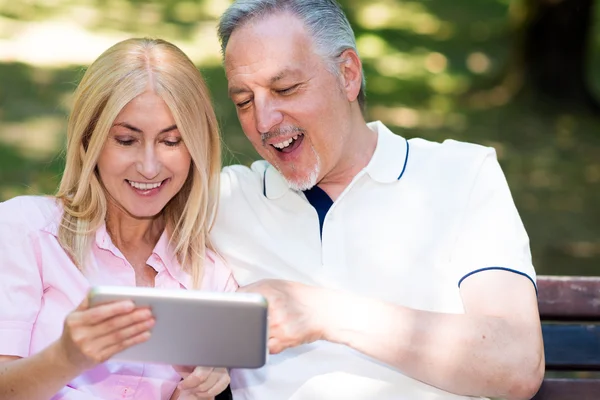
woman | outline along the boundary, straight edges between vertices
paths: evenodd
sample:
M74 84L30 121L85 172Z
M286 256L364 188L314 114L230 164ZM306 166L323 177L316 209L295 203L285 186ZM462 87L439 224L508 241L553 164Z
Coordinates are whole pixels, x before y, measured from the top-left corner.
M220 151L218 127L207 89L200 74L191 61L175 46L162 40L130 39L117 44L106 51L89 67L75 93L74 107L68 123L66 165L57 195L53 197L18 197L0 204L0 382L0 398L21 399L98 399L131 398L142 399L211 398L226 388L229 378L226 369L198 368L184 379L172 366L107 361L110 357L126 348L147 340L154 321L148 309L135 309L132 302L120 302L89 308L85 297L90 286L103 284L231 291L237 287L230 272L209 247L207 239L217 204Z

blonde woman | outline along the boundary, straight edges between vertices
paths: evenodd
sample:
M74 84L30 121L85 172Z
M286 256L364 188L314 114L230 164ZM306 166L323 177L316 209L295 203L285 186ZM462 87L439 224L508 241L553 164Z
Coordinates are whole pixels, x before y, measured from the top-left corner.
M215 215L220 165L220 143L217 123L207 89L200 74L191 61L175 46L162 40L130 39L117 44L106 51L89 67L75 93L74 106L69 122L65 169L57 195L53 197L18 197L0 204L0 397L14 399L127 399L212 398L227 387L230 378L224 369L198 368L184 379L172 366L106 361L119 351L148 339L154 321L148 309L136 309L132 302L121 302L89 308L84 297L91 285L102 284L232 291L237 286L228 269L210 249L206 239Z

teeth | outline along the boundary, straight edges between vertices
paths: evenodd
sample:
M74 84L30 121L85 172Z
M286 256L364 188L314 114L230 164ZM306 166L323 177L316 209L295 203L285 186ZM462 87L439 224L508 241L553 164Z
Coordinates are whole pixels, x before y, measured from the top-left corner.
M287 147L300 136L298 135L279 143L273 144L273 146L279 149L282 149Z
M129 181L127 182L133 187L140 190L149 190L157 188L161 186L162 182L163 181L156 183L143 183L139 182Z

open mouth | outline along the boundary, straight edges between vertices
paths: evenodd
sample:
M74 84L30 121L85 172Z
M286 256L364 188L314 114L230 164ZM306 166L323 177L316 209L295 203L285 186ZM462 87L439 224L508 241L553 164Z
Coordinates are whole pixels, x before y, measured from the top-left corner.
M288 153L296 149L300 144L304 138L304 134L300 133L290 138L285 140L281 142L272 144L272 145L278 152Z
M163 185L169 180L167 179L163 180L159 182L149 182L151 183L143 182L138 182L125 179L126 181L134 190L140 194L152 194L158 192Z

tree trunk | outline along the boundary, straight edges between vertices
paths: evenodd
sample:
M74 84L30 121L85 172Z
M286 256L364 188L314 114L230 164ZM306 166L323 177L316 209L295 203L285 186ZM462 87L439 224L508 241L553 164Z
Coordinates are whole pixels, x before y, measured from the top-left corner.
M476 88L466 96L471 106L484 108L501 105L520 94L525 94L543 102L542 104L553 103L563 109L600 113L600 107L592 93L587 80L589 45L591 37L594 0L512 0L510 9L513 38L511 52L505 71L499 78L484 84L485 88Z
M577 106L586 106L596 111L600 109L590 90L587 79L588 54L594 5L594 0L526 0L527 14L522 31L522 63L524 84L529 86L535 94L539 94L545 98L549 97L561 103Z

